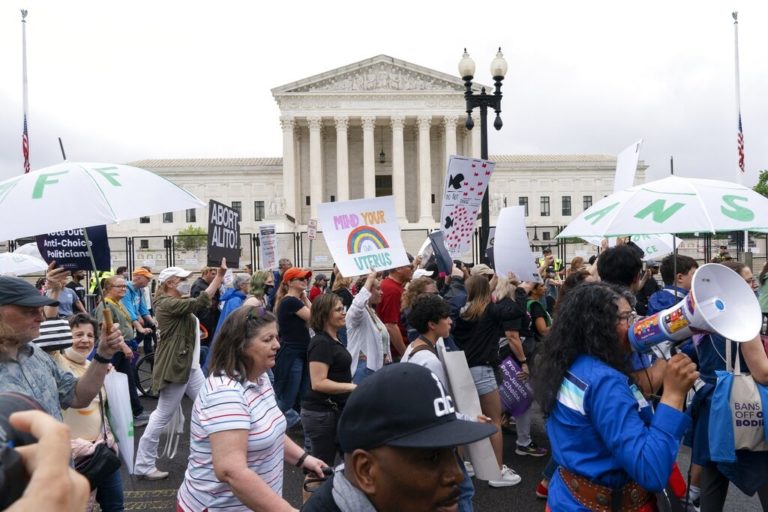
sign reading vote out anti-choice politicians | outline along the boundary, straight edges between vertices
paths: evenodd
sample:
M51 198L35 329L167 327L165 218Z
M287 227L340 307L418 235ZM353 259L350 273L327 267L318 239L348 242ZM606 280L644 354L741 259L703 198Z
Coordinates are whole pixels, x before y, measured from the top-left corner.
M209 201L209 213L207 259L209 266L220 266L222 258L226 258L228 267L235 268L239 267L240 249L240 214L235 210L214 200Z
M48 263L55 261L57 266L70 270L84 270L93 268L89 255L83 228L55 232L37 236L36 240L39 251L44 260ZM86 227L91 250L97 270L110 270L111 266L110 253L106 225Z
M477 217L483 198L495 166L494 162L468 158L459 156L450 156L446 176L440 224L441 230L445 236L445 246L454 258L459 257L469 251Z
M399 226L396 219L393 196L365 199L320 204L317 208L320 226L327 245L341 274L346 277L366 274L370 269L383 270L409 265L409 261L402 242Z

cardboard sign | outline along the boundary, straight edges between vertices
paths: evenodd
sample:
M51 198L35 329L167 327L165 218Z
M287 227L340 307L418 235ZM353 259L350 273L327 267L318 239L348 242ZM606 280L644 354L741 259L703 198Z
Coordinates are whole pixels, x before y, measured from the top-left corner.
M58 267L70 270L93 270L92 264L89 257L83 228L55 232L36 236L36 242L41 256L49 264L55 260ZM91 248L96 266L96 270L107 271L111 269L110 251L106 226L102 225L86 228Z
M524 218L524 206L513 206L501 210L499 214L494 241L494 257L497 274L505 276L511 271L521 280L540 283L543 281L537 269L534 256L530 248Z
M342 276L347 277L367 274L370 269L383 270L404 266L410 264L401 237L400 228L395 215L394 200L392 196L320 204L317 208L320 223L326 243Z
M221 258L226 258L228 268L238 268L240 255L240 214L230 207L210 199L209 206L209 212L207 258L209 266L218 267L221 263Z
M276 270L278 266L277 251L276 228L274 224L273 224L259 226L259 247L261 268L269 270Z
M450 156L445 182L443 202L441 210L440 227L445 236L445 245L453 258L457 258L469 251L477 217L486 190L495 166L494 162L468 158L459 156Z

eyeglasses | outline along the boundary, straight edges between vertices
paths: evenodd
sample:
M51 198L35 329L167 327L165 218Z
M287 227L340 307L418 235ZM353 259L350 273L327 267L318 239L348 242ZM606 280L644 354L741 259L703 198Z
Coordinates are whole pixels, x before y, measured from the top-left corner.
M110 287L115 288L119 288L124 289L122 288L127 288L127 285L123 284L124 285L113 285Z
M305 277L299 277L291 280L292 281L307 281L307 278Z
M346 313L347 311L347 307L342 305L334 308L333 307L333 311L340 313Z
M633 324L636 319L638 318L638 314L634 311L630 311L619 315L618 316L619 321L622 322L626 321L629 325Z

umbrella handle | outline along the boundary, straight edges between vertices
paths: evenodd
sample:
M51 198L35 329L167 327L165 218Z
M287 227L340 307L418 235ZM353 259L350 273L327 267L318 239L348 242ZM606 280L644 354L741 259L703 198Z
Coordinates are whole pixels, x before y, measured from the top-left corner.
M103 311L104 320L104 324L106 331L108 334L112 331L113 321L111 310L107 307L105 307Z

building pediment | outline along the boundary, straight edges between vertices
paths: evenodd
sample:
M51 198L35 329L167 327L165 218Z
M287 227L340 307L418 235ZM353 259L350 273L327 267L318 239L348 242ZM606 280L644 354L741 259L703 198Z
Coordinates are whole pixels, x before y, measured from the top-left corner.
M285 94L338 93L360 93L364 94L379 93L425 92L432 93L455 93L464 91L464 83L460 78L384 55L380 55L375 57L272 89L273 95L277 97Z

